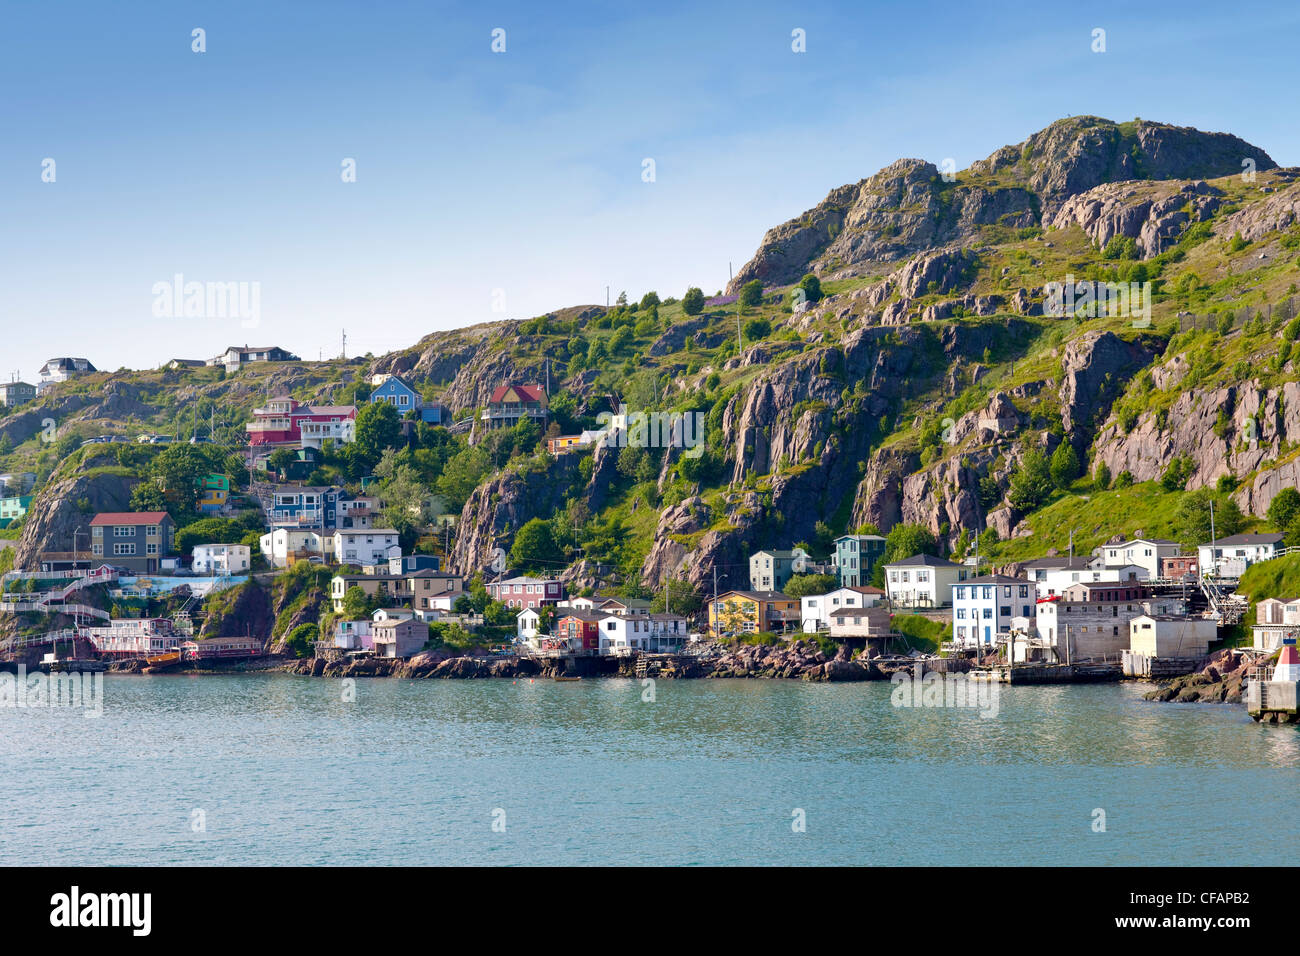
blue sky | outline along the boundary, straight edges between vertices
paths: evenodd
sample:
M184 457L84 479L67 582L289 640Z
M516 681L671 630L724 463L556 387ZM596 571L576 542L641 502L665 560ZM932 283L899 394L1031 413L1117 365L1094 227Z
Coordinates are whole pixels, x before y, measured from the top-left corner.
M155 367L171 357L207 358L230 344L279 345L308 358L336 355L346 328L349 355L406 347L431 331L604 300L605 290L680 296L689 284L714 292L754 251L765 229L814 205L834 186L859 180L904 155L967 164L1068 114L1145 118L1237 133L1286 165L1300 165L1294 64L1300 9L1295 3L971 3L656 3L615 6L595 3L232 3L0 3L0 316L6 333L0 375L18 371L28 382L51 355L79 355L106 369ZM260 282L260 326L245 329L237 318L155 316L153 286L180 273L190 282ZM1095 27L1106 29L1107 52L1090 50ZM793 29L805 30L807 53L791 52ZM491 52L493 28L505 29L506 52ZM195 27L206 30L206 53L190 49ZM345 158L356 160L357 182L340 180ZM56 181L42 182L42 161L55 160ZM641 180L645 158L655 160L655 182Z

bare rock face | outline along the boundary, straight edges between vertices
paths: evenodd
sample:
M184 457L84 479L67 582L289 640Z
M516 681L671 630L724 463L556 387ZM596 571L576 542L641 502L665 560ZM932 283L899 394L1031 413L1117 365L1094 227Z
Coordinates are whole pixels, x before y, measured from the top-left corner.
M1067 344L1063 358L1063 378L1060 390L1062 417L1066 432L1072 435L1091 426L1094 416L1102 415L1119 394L1118 384L1152 361L1152 353L1138 342L1126 342L1110 331L1089 333Z
M1053 228L1064 228L1077 223L1090 237L1100 250L1116 236L1133 238L1143 259L1154 256L1178 237L1190 222L1207 220L1217 211L1221 203L1221 192L1202 181L1183 184L1127 182L1105 184L1066 200L1047 223Z
M1289 229L1300 221L1300 183L1294 183L1283 188L1261 204L1253 203L1226 218L1215 230L1220 237L1228 238L1239 232L1246 241L1255 241L1274 231Z
M838 362L839 352L830 348L803 353L792 360L770 367L760 374L742 400L732 401L723 416L723 434L735 437L736 442L732 480L739 483L750 473L764 474L783 459L796 462L811 458L816 442L826 435L831 403L838 403L840 387L836 380L820 372L823 358Z
M574 490L578 478L579 456L569 455L553 459L547 471L511 470L502 472L475 489L462 510L458 525L460 531L450 558L451 567L460 573L469 573L475 569L491 567L496 547L509 552L515 532L534 517L549 518Z
M7 437L13 445L17 445L34 437L46 429L48 420L52 420L57 424L70 420L78 412L90 405L93 400L90 395L79 393L70 395L57 395L49 397L36 405L31 405L18 412L6 415L0 419L0 437Z
M1190 459L1194 468L1186 486L1189 490L1214 485L1220 476L1249 474L1262 468L1252 481L1234 495L1244 512L1263 516L1273 497L1284 487L1295 487L1300 471L1293 462L1269 469L1266 464L1280 456L1283 443L1300 434L1300 383L1288 382L1279 389L1261 389L1254 383L1212 390L1195 389L1180 394L1163 417L1144 411L1129 432L1123 432L1122 423L1111 421L1097 433L1096 454L1115 474L1128 470L1137 482L1158 479L1174 458Z
M815 208L767 232L752 260L742 267L728 287L732 293L754 278L768 286L793 283L809 271L841 278L872 274L873 269L942 247L957 247L977 239L983 226L997 224L1014 228L1052 223L1068 200L1101 186L1129 181L1204 180L1242 172L1242 160L1251 160L1260 173L1277 167L1264 151L1230 135L1143 121L1122 124L1092 116L1079 116L1057 121L1019 144L1002 148L946 182L933 164L917 159L902 159L857 184L839 187ZM1181 226L1178 208L1188 200L1179 193L1157 208L1153 199L1144 210L1130 209L1118 197L1097 207L1074 208L1062 222L1088 218L1099 235L1130 234L1149 250ZM1211 199L1196 192L1191 198L1194 205Z
M48 485L37 494L31 504L15 554L15 568L39 568L39 555L46 551L72 551L74 546L73 534L79 530L75 546L84 551L90 551L89 524L96 513L127 511L134 480L106 473L91 476L79 475Z
M665 510L662 515L652 547L643 564L642 575L644 580L659 581L667 577L678 577L691 553L687 545L680 538L696 534L709 527L713 519L711 510L701 497L691 497Z
M943 459L934 467L910 476L903 481L902 517L904 522L925 525L935 536L951 535L958 529L978 529L981 525L982 512L979 499L979 473L974 468L963 466L960 456Z
M869 524L881 529L887 529L903 520L903 481L919 466L919 459L914 452L895 448L881 450L872 455L865 474L857 489L852 521L854 528Z
M1105 183L1135 180L1209 179L1241 172L1243 159L1252 159L1260 172L1277 166L1267 153L1231 135L1138 120L1124 126L1099 117L1079 116L1057 121L1016 146L1003 147L986 160L972 164L972 171L1020 175L1042 202L1045 216L1055 212L1067 199Z
M271 637L271 628L277 617L272 606L269 592L255 581L250 581L239 586L233 597L233 601L223 601L218 605L210 605L199 631L199 638L243 636L250 635L260 637L264 642Z
M970 250L962 249L919 256L909 262L896 273L896 283L902 297L912 298L929 293L945 293L967 282L978 263L978 257Z

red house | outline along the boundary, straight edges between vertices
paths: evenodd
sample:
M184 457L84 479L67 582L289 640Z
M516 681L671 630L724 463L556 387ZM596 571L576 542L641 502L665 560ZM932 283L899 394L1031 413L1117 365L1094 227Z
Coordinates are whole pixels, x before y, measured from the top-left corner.
M555 634L567 642L570 649L596 651L599 647L599 623L602 618L609 615L599 615L581 611L569 611L557 619L555 626Z
M287 445L319 449L326 439L340 445L349 443L355 439L355 422L357 411L355 406L304 406L287 394L269 400L267 406L253 409L253 421L246 426L250 445Z
M538 608L548 605L554 605L564 598L565 591L564 586L560 581L534 578L521 576L507 579L486 585L490 595L495 600L515 609Z
M544 428L548 413L549 403L544 389L538 385L522 385L506 384L498 387L490 396L487 408L482 412L481 419L485 426L490 429L515 427L521 419L531 419L540 427Z

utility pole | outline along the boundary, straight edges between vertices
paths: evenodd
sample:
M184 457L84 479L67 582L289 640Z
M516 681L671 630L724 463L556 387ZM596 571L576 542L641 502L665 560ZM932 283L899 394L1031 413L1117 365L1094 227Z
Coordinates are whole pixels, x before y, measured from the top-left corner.
M716 564L713 568L713 603L711 607L711 615L713 626L713 637L716 638L720 629L718 625L717 592L717 571Z
M1209 501L1211 527L1211 544L1210 553L1212 565L1217 575L1218 568L1218 559L1216 556L1216 543L1215 526L1213 500ZM1204 576L1204 569L1202 569L1202 576Z
M346 360L346 344L347 338L345 329L342 329L342 359Z

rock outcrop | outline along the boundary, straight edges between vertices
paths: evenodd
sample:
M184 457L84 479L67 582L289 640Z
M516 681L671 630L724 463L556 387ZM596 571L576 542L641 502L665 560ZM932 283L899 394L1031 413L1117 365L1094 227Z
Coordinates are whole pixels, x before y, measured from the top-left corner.
M73 551L75 547L88 554L90 549L89 524L97 512L127 511L135 480L109 473L81 474L49 484L33 498L15 553L15 568L39 568L39 555L46 551Z

